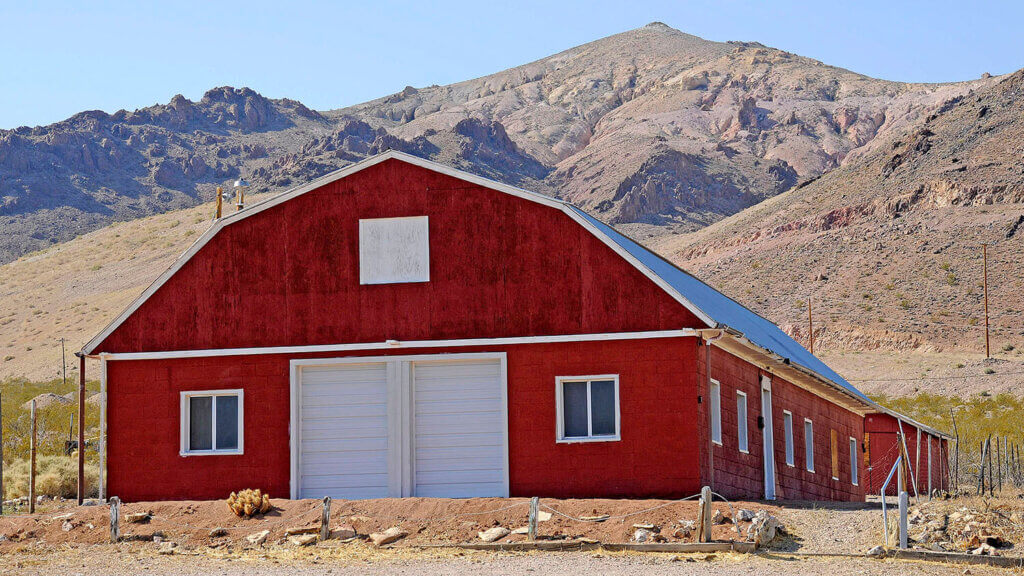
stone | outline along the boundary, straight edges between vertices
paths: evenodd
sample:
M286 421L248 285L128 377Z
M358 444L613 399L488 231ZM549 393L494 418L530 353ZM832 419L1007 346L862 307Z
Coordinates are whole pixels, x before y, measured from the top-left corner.
M739 509L736 513L736 520L742 522L749 522L753 520L755 514L752 510L746 509Z
M155 535L152 541L157 544L161 544L164 540L163 536L159 536Z
M478 533L478 537L485 542L494 542L510 534L510 530L501 526L497 526Z
M320 525L311 525L307 526L299 527L294 527L288 528L285 532L286 536L293 536L311 534L315 534L319 533L320 529Z
M580 519L584 521L591 522L599 523L607 520L611 517L606 514L601 515L589 516L581 516Z
M64 521L61 526L62 531L67 532L71 531L74 527L74 525L68 520L64 520Z
M82 505L83 506L97 506L102 504L102 501L98 499L84 499Z
M373 544L379 547L395 542L407 536L408 532L396 526L397 527L392 527L380 533L374 533L369 536Z
M168 541L164 541L159 544L158 554L167 555L171 555L175 553L177 547L176 543Z
M649 541L653 537L653 532L650 530L640 528L636 529L633 535L632 540L634 542L640 543Z
M762 509L756 513L748 529L747 535L747 539L759 546L763 546L774 540L781 525L777 518L771 515Z
M149 520L151 516L151 512L139 512L137 513L130 513L124 515L124 521L127 523L140 523Z
M678 539L683 539L688 538L691 534L693 530L682 528L676 528L671 534L672 537Z
M209 538L220 538L228 535L228 531L227 528L221 527L215 527L209 531Z
M728 517L723 514L720 510L715 510L712 517L712 523L716 525L724 524L731 521Z
M867 551L867 555L870 556L877 557L884 556L885 552L885 547L879 545L872 548Z
M313 534L303 534L301 535L292 536L288 538L289 542L294 545L300 547L308 546L314 544L317 540L317 535Z
M515 535L527 535L529 532L529 527L527 526L523 526L512 530L510 534Z
M353 538L358 534L354 527L348 524L338 524L331 532L331 537L343 540Z
M249 544L254 545L261 545L265 543L270 533L270 530L263 530L246 536L246 540Z
M552 514L550 512L542 511L538 511L537 518L538 522L543 522L548 521L552 518Z
M641 529L651 531L657 531L657 527L653 524L645 523L636 523L638 524L633 524L633 528L637 529Z

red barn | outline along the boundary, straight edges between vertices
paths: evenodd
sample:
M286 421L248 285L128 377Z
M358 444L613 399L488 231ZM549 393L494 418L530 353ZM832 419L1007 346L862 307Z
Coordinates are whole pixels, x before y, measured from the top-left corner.
M222 498L232 490L258 486L275 496L355 498L421 496L675 497L692 494L706 483L727 497L847 500L864 499L863 418L881 409L780 329L572 205L397 152L384 153L222 218L81 352L102 359L107 427L104 432L105 492L126 500Z
M904 464L908 493L926 495L935 490L948 490L951 471L947 444L952 439L949 435L894 413L869 414L865 419L865 465L868 470L867 492L871 494L878 494L901 453L901 437L905 439L905 448L909 459ZM886 495L898 495L897 481L895 475L887 488Z

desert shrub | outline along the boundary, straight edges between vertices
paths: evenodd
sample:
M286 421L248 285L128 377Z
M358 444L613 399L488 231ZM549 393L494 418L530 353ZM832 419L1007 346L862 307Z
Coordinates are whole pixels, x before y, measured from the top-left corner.
M37 456L36 494L54 497L72 498L77 496L77 458L68 456ZM4 466L4 498L8 499L29 495L29 460L16 460ZM95 497L97 493L99 474L98 465L88 462L85 468L86 488L86 497Z
M258 514L263 514L267 512L271 509L271 505L269 495L263 493L258 489L246 489L236 493L232 492L227 500L227 504L234 514L240 517L251 517Z

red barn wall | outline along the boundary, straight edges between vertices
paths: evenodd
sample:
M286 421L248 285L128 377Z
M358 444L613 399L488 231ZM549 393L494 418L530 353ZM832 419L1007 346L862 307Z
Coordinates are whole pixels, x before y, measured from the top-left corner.
M422 340L638 331L702 326L699 320L649 279L562 211L393 159L368 168L224 227L94 351L98 353L306 345L403 340ZM363 286L359 284L358 219L428 215L430 240L430 282Z
M865 417L865 431L869 436L870 480L867 490L872 493L878 493L899 455L898 432L900 428L897 418L887 414L872 414ZM918 460L917 446L918 430L915 426L904 423L902 427L910 460L909 465L912 470L919 494L928 494L928 470L930 465L932 472L932 489L948 489L950 472L947 443L932 435L932 448L930 464L928 457L928 434L922 430L920 456ZM899 493L895 476L887 490L887 494L895 496ZM909 490L913 495L913 487L909 474L907 480Z
M692 441L697 432L693 413L696 394L695 338L674 338L465 348L365 351L351 356L507 351L510 483L512 496L587 497L678 497L699 491L698 448ZM108 362L108 492L127 501L167 499L216 499L241 488L260 487L275 497L288 497L290 480L289 415L290 396L289 363L290 358L335 357L340 354L296 356L270 355ZM620 374L621 441L566 444L556 444L555 377L606 373ZM179 456L179 392L223 388L244 388L244 455Z
M772 375L772 408L777 498L787 500L825 500L864 501L864 481L855 486L851 482L849 438L857 438L859 447L863 434L863 417L809 392L777 376ZM758 417L761 413L761 370L756 366L721 349L712 347L712 377L721 383L721 397L723 444L713 446L714 490L729 498L764 498L763 445L762 430L758 428ZM739 452L738 444L737 390L747 393L747 409L748 453ZM812 419L814 434L814 472L807 472L804 449L804 418ZM788 466L785 460L784 409L793 413L794 466ZM834 428L838 433L839 479L833 480L831 474L831 432ZM859 479L865 478L862 460L858 455ZM707 430L702 435L701 447L707 447ZM705 412L701 421L703 429L708 427ZM702 361L700 367L701 379L706 378ZM705 351L702 347L698 356L703 360ZM702 404L705 408L710 404L705 400Z

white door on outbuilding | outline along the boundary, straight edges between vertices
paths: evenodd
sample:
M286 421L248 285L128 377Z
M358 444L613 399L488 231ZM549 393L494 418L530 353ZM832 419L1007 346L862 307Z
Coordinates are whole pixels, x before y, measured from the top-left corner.
M302 481L298 498L316 498L327 496L338 498L380 498L389 496L389 434L387 365L383 363L368 363L303 368L300 407L301 462L299 471Z
M292 497L354 499L409 496L448 497L508 496L506 371L504 354L487 353L292 361Z

